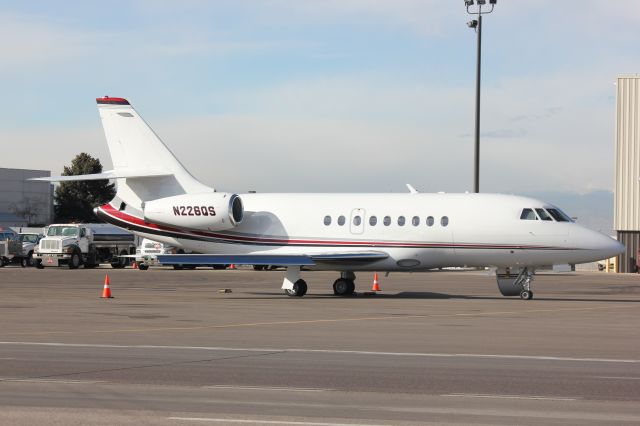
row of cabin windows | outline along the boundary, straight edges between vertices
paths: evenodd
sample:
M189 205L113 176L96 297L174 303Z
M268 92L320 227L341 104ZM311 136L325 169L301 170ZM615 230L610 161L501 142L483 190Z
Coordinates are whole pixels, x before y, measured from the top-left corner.
M359 226L362 224L362 218L359 214L353 217L353 226ZM421 221L420 216L413 216L410 223L414 226L419 226ZM369 226L376 226L378 222L377 216L369 216ZM391 216L384 216L382 222L384 226L390 226L392 222ZM428 216L425 222L428 227L434 226L435 220L433 216ZM448 216L442 216L439 223L444 227L448 226L449 220ZM404 226L406 222L405 216L399 216L397 219L397 226ZM346 222L346 217L342 215L337 218L337 224L342 227ZM331 225L332 221L332 217L328 215L324 217L324 224L327 226Z
M522 220L535 220L552 221L554 220L558 222L572 222L572 219L559 209L553 208L534 208L536 209L528 208L523 208L520 218Z

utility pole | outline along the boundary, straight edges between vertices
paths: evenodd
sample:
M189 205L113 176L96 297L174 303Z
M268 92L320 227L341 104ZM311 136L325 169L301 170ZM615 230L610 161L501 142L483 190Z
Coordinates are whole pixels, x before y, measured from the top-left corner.
M481 52L482 30L482 15L490 13L494 10L497 0L489 0L490 9L483 11L482 7L487 5L487 0L475 0L476 7L473 11L474 0L468 0L464 0L468 15L477 15L477 19L467 22L468 28L472 28L476 31L477 39L477 52L476 75L476 88L475 111L475 135L474 158L474 192L479 194L480 190L479 178L480 176L480 97L481 93L480 89L481 85Z

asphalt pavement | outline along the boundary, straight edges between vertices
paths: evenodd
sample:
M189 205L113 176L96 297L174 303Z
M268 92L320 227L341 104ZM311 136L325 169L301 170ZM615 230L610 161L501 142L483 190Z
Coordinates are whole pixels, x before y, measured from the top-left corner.
M145 271L102 268L91 270L0 268L0 424L289 424L294 425L491 424L640 424L640 276L602 273L540 274L534 284L534 301L501 297L493 277L479 271L380 275L381 293L366 296L372 285L372 274L358 274L356 297L334 297L330 287L337 274L326 272L303 272L310 291L304 298L289 298L281 293L282 272L149 269ZM109 273L114 299L100 299L105 273Z

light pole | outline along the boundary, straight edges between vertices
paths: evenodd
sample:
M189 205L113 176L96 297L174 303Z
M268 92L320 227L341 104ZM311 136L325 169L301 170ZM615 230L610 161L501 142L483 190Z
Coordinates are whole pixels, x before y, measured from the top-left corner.
M477 15L477 19L467 22L468 27L475 29L477 36L477 55L476 78L476 94L475 117L475 139L474 162L474 193L480 193L479 184L480 148L480 94L481 72L481 48L482 26L482 15L493 12L497 0L488 0L490 6L490 10L482 10L482 7L487 5L487 0L476 0L474 9L474 0L464 0L466 8L468 14Z

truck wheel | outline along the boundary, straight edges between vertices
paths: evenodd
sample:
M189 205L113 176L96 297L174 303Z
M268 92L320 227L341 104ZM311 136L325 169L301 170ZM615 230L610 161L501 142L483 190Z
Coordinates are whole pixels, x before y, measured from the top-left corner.
M43 269L45 268L43 264L42 265L42 261L43 260L40 259L36 260L36 268L39 269Z
M78 269L81 263L81 259L80 254L76 251L74 251L71 256L68 262L68 265L69 269Z
M22 268L26 268L28 266L28 262L27 258L24 257L20 259L20 265Z
M149 269L149 266L143 263L139 264L138 265L138 269L142 271L145 271Z
M4 258L0 258L0 268L5 266L6 264L5 260Z
M184 266L180 264L175 264L174 266L173 264L173 269L176 270L183 270L184 268Z
M30 267L34 266L33 255L33 251L31 251L28 253L27 260L27 266Z

